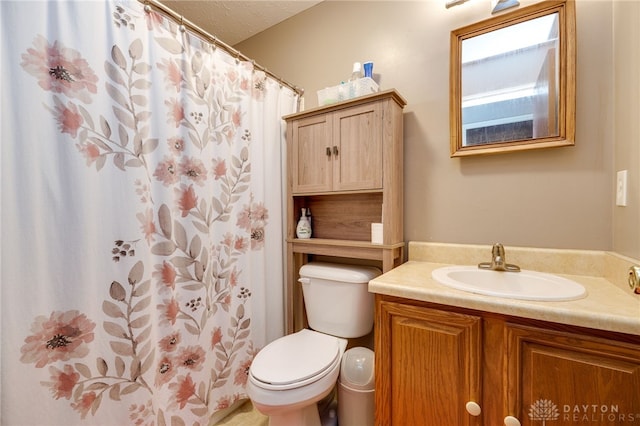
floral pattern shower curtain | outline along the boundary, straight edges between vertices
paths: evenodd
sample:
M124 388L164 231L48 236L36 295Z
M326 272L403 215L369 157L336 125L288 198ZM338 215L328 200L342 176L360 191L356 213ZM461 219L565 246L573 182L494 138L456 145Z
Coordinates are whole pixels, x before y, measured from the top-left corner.
M282 206L282 115L294 112L298 95L255 68L196 37L171 20L134 1L2 1L2 37L1 256L1 424L6 425L207 425L212 415L245 397L246 372L257 350L283 333Z

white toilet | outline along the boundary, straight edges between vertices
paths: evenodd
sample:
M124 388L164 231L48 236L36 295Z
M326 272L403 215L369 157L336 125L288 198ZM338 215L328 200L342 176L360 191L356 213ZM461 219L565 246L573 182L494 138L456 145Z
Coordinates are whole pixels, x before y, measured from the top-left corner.
M342 355L347 345L347 339L365 336L373 329L374 307L374 296L366 290L368 282L380 274L380 270L374 267L315 262L302 265L300 272L305 307L310 328L277 339L266 346L257 354L250 367L247 392L255 408L269 417L269 426L321 426L317 403L329 394L334 389L340 371Z

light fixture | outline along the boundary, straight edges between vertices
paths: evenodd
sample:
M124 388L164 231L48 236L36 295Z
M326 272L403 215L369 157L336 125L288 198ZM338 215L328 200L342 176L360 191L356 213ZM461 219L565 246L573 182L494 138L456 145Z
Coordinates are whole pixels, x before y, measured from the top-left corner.
M445 6L447 9L464 3L470 0L448 0L445 4Z
M518 0L493 0L491 1L492 9L492 14L494 14L500 11L513 7L519 6L520 4Z

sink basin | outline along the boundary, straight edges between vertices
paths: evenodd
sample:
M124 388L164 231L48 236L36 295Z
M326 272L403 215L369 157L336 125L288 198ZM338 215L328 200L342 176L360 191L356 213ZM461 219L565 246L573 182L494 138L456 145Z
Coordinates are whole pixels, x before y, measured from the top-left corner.
M480 269L476 266L451 266L435 269L432 273L433 279L446 286L460 290L484 295L515 299L542 301L563 301L580 299L587 296L586 289L580 284L574 281L551 274L525 270L518 272L508 272Z

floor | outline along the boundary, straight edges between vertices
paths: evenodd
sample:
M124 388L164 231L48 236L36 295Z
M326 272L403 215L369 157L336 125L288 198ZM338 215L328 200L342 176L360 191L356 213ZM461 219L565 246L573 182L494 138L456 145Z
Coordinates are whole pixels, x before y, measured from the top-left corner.
M218 425L227 426L268 426L268 417L263 415L253 408L252 402L248 401L231 414L218 423Z
M269 422L268 417L257 411L253 406L250 400L248 400L237 409L214 425L217 426L268 426ZM337 390L336 388L318 403L322 408L322 412L327 412L330 410L337 414Z

